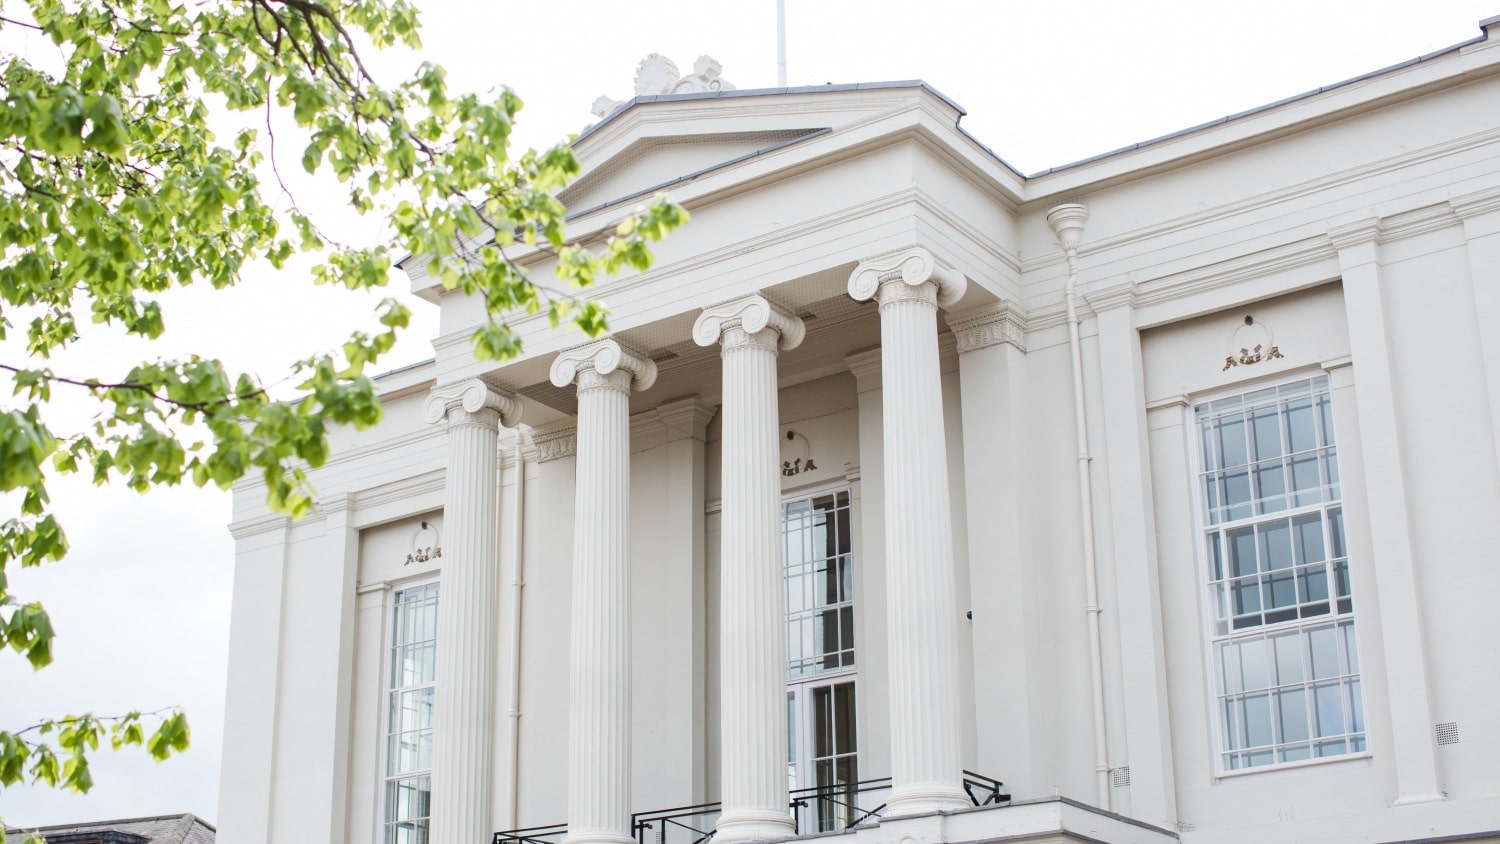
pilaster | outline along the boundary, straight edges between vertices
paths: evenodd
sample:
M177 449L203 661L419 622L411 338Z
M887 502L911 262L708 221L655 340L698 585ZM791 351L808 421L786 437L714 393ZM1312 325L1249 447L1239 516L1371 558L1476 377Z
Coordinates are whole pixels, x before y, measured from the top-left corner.
M664 568L668 593L656 596L664 605L679 608L672 615L671 653L657 655L673 670L661 674L658 681L670 685L665 696L673 700L674 711L684 713L680 734L657 746L658 761L671 771L675 782L685 775L689 791L681 795L686 803L701 803L707 799L706 649L705 492L705 433L715 408L703 405L697 398L687 398L659 406L656 416L666 428L666 516L659 533L660 559L656 562Z
M1379 219L1370 217L1335 227L1328 232L1339 257L1357 396L1358 440L1365 478L1364 491L1367 500L1364 514L1349 511L1350 528L1358 528L1360 518L1368 518L1369 558L1374 570L1380 611L1378 618L1385 654L1398 792L1395 805L1409 805L1443 800L1437 768L1425 651L1402 456L1379 260ZM1337 421L1341 414L1335 413L1341 445L1348 426Z
M972 626L974 642L1007 643L1002 647L985 649L986 670L975 673L975 709L985 715L976 719L979 771L1003 771L1010 793L1020 801L1051 792L1033 783L1033 725L1029 689L1032 679L1028 643L1035 622L1028 620L1027 597L1030 593L1025 550L1026 516L1025 465L1028 442L1024 336L1011 310L1003 305L964 315L947 317L958 339L969 561L969 580L974 612Z
M1492 430L1497 456L1500 456L1500 331L1496 331L1500 323L1500 190L1491 189L1451 199L1449 203L1462 222L1465 238L1482 361L1482 367L1489 401Z
M1098 325L1099 381L1103 410L1110 535L1115 601L1113 620L1118 632L1125 751L1130 772L1128 815L1169 829L1177 822L1160 587L1140 339L1135 323L1133 285L1120 285L1088 298Z

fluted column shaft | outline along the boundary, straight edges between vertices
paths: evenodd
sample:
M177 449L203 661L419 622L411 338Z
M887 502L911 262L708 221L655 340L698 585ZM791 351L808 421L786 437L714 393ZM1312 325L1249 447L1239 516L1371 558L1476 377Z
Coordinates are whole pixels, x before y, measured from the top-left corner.
M786 838L796 832L788 810L785 609L783 559L781 547L777 357L779 348L796 345L802 334L801 322L758 296L706 310L695 326L695 339L704 346L719 339L723 366L722 431L722 526L720 626L722 813L716 827L718 843Z
M630 779L630 646L628 544L629 500L629 451L628 372L617 371L606 376L589 369L579 375L576 487L572 584L569 716L569 749L568 842L631 842L629 795Z
M629 550L630 504L629 394L633 380L648 387L655 374L654 364L623 349L614 340L603 340L561 355L552 368L552 381L560 386L576 380L578 398L569 685L568 821L567 844L631 844L631 650Z
M886 814L891 817L969 806L963 787L959 729L958 624L951 517L936 318L938 301L952 302L963 292L963 277L935 263L925 250L915 249L900 260L866 262L851 279L851 293L862 299L873 294L879 303L882 345L883 470L885 477L884 523L891 734L892 792Z
M444 506L444 550L436 645L430 826L432 844L471 844L491 838L492 757L495 697L495 642L498 619L498 435L503 416L512 424L519 415L519 406L476 381L434 391L427 405L428 422L447 422L447 473Z

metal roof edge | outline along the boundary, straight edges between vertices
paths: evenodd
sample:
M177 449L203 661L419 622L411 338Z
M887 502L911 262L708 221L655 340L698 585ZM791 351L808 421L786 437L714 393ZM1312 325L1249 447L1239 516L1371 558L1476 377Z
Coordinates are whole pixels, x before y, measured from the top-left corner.
M1478 36L1441 49L1311 90L1139 142L1026 175L1028 180L1080 167L1119 155L1180 138L1191 134L1270 111L1292 103L1308 99L1453 53L1488 39L1487 27L1500 22L1500 15L1479 22L1482 33Z
M619 105L604 117L586 128L574 138L572 144L576 145L632 109L640 105L652 103L825 93L834 93L858 90L880 90L914 88L924 89L955 110L961 118L968 113L961 105L931 85L919 79L876 82L827 84L821 85L742 89L719 91L637 96Z

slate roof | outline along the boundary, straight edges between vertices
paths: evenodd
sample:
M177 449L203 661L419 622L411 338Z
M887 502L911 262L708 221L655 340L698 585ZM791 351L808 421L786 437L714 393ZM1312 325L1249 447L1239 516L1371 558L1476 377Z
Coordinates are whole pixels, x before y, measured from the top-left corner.
M191 813L187 814L113 820L43 827L39 829L6 829L6 835L9 840L18 844L30 833L39 832L49 844L81 844L97 842L101 844L215 844L216 828Z

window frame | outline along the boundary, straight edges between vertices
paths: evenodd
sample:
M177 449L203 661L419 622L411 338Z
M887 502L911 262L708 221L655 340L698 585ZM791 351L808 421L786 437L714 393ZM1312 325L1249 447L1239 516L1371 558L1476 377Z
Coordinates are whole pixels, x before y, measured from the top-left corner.
M381 665L380 704L376 776L377 790L375 821L375 839L378 844L386 844L390 821L386 818L389 807L389 785L393 779L414 774L392 775L389 770L390 760L391 719L394 675L393 653L399 631L395 617L399 604L397 597L407 591L430 586L438 586L438 607L440 612L442 597L441 576L435 572L408 580L389 583L382 606ZM431 793L429 789L428 833L430 837L430 809ZM432 771L429 767L426 772L430 789ZM435 697L438 691L435 676L432 685ZM436 627L434 626L434 651L437 644Z
M853 754L857 772L864 725L859 679L859 662L862 642L859 609L858 546L858 498L855 493L855 483L846 478L782 490L780 498L782 541L781 545L783 580L787 569L784 534L786 504L799 500L846 493L848 500L849 523L850 597L848 603L853 619L853 637L850 645L854 660L852 665L795 675L788 672L785 677L786 692L793 703L789 715L797 719L788 723L789 740L796 744L796 789L816 786L812 731L812 698L815 688L832 688L846 683L852 685L854 702L853 710L855 750ZM783 616L790 621L791 611L785 607ZM786 658L785 665L790 668L791 660Z
M1269 641L1271 635L1291 631L1305 632L1320 626L1332 625L1337 639L1340 625L1352 624L1355 652L1361 656L1365 650L1356 608L1341 614L1336 593L1329 594L1329 612L1313 617L1288 619L1235 630L1229 613L1230 627L1224 635L1217 632L1216 584L1230 581L1229 576L1215 582L1209 552L1209 533L1268 524L1316 512L1322 514L1325 559L1331 581L1333 557L1329 544L1328 513L1335 509L1347 514L1346 473L1339 462L1339 498L1301 506L1288 503L1286 509L1210 524L1203 481L1208 470L1203 452L1203 428L1196 414L1199 408L1214 402L1299 382L1326 379L1330 420L1339 414L1332 375L1323 367L1311 367L1236 382L1210 391L1188 395L1183 411L1189 494L1193 521L1190 534L1193 547L1194 577L1199 607L1199 627L1209 739L1207 743L1215 779L1219 779L1370 758L1373 754L1363 668L1337 675L1342 693L1345 677L1353 677L1358 684L1359 708L1363 718L1364 749L1340 754L1237 768L1226 767L1227 756L1238 751L1228 747L1223 702L1230 693L1225 690L1219 647L1226 642L1243 641L1259 635ZM1355 562L1349 552L1346 519L1344 541L1352 601ZM1336 436L1336 423L1331 441L1336 460L1341 460L1347 452ZM1306 679L1303 686L1311 692L1318 680ZM1269 744L1273 752L1289 742ZM1280 687L1273 683L1267 686L1268 695ZM1309 736L1308 743L1314 745L1318 739ZM1316 702L1306 704L1311 712Z

